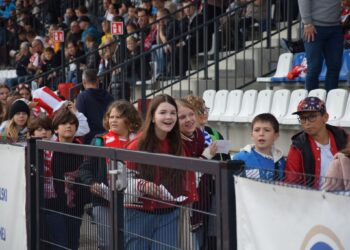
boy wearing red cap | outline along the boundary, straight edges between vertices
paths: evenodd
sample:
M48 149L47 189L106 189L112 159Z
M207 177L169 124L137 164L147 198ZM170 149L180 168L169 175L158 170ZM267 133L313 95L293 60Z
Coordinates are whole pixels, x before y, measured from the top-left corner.
M316 97L307 97L298 104L297 112L292 113L300 116L298 117L302 130L303 130L292 137L292 144L288 154L285 171L286 182L302 184L317 188L321 186L323 182L316 178L316 180L313 176L319 177L325 175L330 162L332 161L334 154L345 148L348 140L348 135L343 129L326 124L328 120L329 116L326 110L325 102Z

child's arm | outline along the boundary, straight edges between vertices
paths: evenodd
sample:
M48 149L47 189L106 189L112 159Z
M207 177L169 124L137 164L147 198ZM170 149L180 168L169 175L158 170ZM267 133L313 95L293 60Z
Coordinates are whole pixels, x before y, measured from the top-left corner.
M77 111L77 112L73 114L75 114L79 122L79 126L75 135L77 137L83 136L89 133L90 131L90 129L87 120L86 116L84 114Z
M68 102L68 106L67 106L70 111L76 116L79 122L79 127L78 125L77 131L75 135L76 137L83 136L89 133L90 131L90 129L87 120L86 116L82 113L79 112L76 108L74 103L72 102Z

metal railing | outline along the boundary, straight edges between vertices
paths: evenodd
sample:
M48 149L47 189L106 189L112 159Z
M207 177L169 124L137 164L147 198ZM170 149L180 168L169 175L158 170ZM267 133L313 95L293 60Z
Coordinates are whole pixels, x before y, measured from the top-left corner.
M228 181L229 177L241 169L241 162L220 162L158 154L154 154L110 148L42 141L36 141L36 144L31 144L31 159L35 159L36 191L32 193L36 198L36 223L32 223L31 229L35 231L36 249L45 249L49 247L61 247L65 249L96 249L103 246L107 249L137 249L141 246L156 246L161 249L198 249L203 246L209 249L234 249L235 242L234 225L224 217L232 213L231 200L233 183ZM91 193L95 182L86 184L92 173L95 178L101 178L101 171L105 172L104 181L98 182L102 188L100 193ZM158 170L162 177L147 177L132 170L138 164L151 171L145 175ZM47 176L48 154L51 158L52 177ZM79 178L69 179L70 174L74 175L75 171L79 171ZM92 206L92 217L87 215Z
M241 172L239 176L258 181L268 183L275 185L279 185L291 187L293 188L314 190L317 191L322 191L331 192L335 194L349 196L350 194L350 180L346 179L327 176L317 176L310 174L303 173L294 171L265 169L253 168L245 168L245 170Z
M45 141L30 140L28 143L26 171L27 177L27 204L28 238L31 249L47 249L54 246L66 249L97 249L101 240L101 235L109 249L140 249L132 247L132 243L158 246L162 249L198 249L201 245L209 249L237 249L235 190L233 175L239 176L274 185L281 185L289 188L331 192L338 195L350 196L350 180L327 177L319 177L300 173L266 169L243 168L243 162L237 161L219 162L125 150ZM158 170L163 174L162 185L156 185L156 180L142 178L134 172L125 170L135 170L134 164L140 164L149 170ZM93 183L87 184L83 177L89 169L99 178L101 169L105 173L102 192L91 196ZM190 178L194 173L197 178L196 192L188 193L186 197L177 194L186 192L181 177ZM177 222L176 227L183 233L174 235L174 228L165 223L158 238L150 233L155 226L164 222L164 218ZM48 153L52 153L53 176L47 176L46 171ZM77 169L80 171L80 180L70 180L65 172L73 172ZM59 227L64 219L71 226L64 231ZM50 196L49 180L52 183L56 196ZM71 231L78 225L79 233ZM126 163L127 169L120 163ZM82 209L78 214L75 209ZM170 176L175 178L166 179ZM66 234L67 238L61 236Z
M107 48L118 47L109 61L112 66L100 73L103 88L108 88L111 82L119 82L125 91L116 91L122 95L117 98L130 96L131 101L144 100L160 92L168 92L175 96L181 96L191 93L199 95L206 89L210 88L217 89L231 89L242 88L254 82L257 76L266 75L275 70L278 57L281 50L279 43L282 32L286 32L285 36L289 39L297 35L293 30L299 22L295 13L295 8L293 4L286 0L269 1L264 1L262 6L254 6L253 1L230 8L225 12L224 6L219 7L221 13L217 13L209 20L208 7L205 0L202 6L203 21L197 19L192 27L184 24L176 18L183 13L189 6L185 6L174 12L135 32L117 37L110 43L77 59L65 64L58 68L30 79L35 81L46 76L54 71L64 72L65 68L74 63L78 64L79 60L100 52ZM144 42L148 34L146 30L153 28L167 19L169 25L168 40L164 43L155 45L145 52ZM128 50L126 40L136 36L140 45L134 56ZM62 79L57 80L64 82L66 76L61 72ZM247 14L253 6L253 11L251 15ZM166 69L162 64L168 65ZM158 77L158 73L164 74ZM198 2L192 4L197 6ZM161 73L160 68L164 69Z

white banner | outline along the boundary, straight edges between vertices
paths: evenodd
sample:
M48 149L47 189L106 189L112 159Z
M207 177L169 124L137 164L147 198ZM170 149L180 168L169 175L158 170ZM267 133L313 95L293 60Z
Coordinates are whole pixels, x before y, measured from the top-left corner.
M0 250L18 250L27 249L26 213L25 209L26 199L25 159L25 151L24 147L5 145L0 145Z
M240 177L235 177L236 204L237 210L237 237L239 250L294 250L298 249L303 250L337 250L350 249L350 197L317 191L278 186L260 182Z

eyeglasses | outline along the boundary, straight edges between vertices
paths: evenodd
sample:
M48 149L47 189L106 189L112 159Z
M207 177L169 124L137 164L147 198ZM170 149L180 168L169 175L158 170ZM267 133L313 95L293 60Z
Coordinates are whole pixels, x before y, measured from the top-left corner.
M300 124L305 124L306 122L307 121L312 122L316 121L317 118L319 114L311 114L313 115L303 116L299 116L298 121L299 119Z
M205 108L198 110L197 113L198 115L202 115L206 113L209 113L210 108L206 107Z

